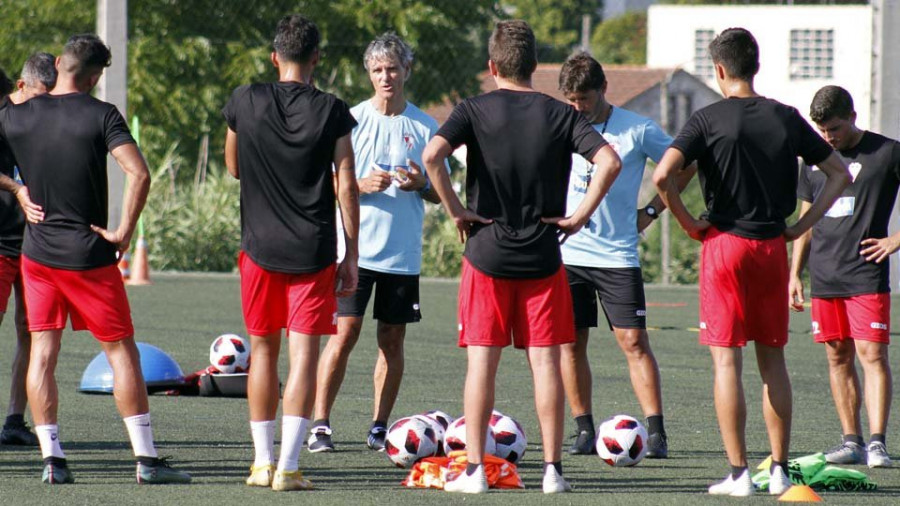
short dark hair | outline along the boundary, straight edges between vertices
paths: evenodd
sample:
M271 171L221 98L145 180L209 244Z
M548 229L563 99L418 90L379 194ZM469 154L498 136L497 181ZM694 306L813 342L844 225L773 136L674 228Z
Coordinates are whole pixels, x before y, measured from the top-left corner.
M585 52L579 52L569 57L564 63L561 68L559 78L559 88L564 94L573 93L580 93L592 90L601 90L606 83L606 78L601 64L595 59Z
M810 107L810 117L813 122L820 124L835 118L848 119L855 110L851 94L845 89L839 86L832 85L828 85L817 91L812 100Z
M22 72L20 78L29 86L35 86L39 81L49 90L55 86L57 80L58 74L55 64L55 58L52 54L45 52L35 52L28 58L23 66Z
M537 66L536 40L532 30L526 22L521 20L498 21L489 40L489 58L494 62L501 77L511 79L517 82L525 81L530 78Z
M2 68L0 68L0 99L10 94L15 88L14 84Z
M320 37L318 29L312 21L301 15L296 14L283 17L277 25L273 46L275 51L281 58L294 63L307 63L317 49L320 42Z
M722 65L730 77L746 81L751 81L759 69L759 47L754 37L748 30L741 28L729 28L720 33L709 45L710 56L714 63Z
M97 35L88 33L71 36L66 43L61 56L61 65L66 71L71 73L78 79L83 79L100 72L105 68L110 66L112 57L110 49Z

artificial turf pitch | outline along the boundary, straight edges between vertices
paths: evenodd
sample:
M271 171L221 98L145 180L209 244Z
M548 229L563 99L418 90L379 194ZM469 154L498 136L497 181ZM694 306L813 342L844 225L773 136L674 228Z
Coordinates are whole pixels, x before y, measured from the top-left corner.
M574 493L550 497L540 493L541 455L529 373L523 352L507 348L500 364L496 408L520 420L529 436L528 450L520 469L526 490L493 492L479 497L462 497L435 490L407 489L399 486L405 471L393 467L383 454L367 450L364 441L371 414L371 379L375 355L374 322L368 317L331 417L337 451L330 454L301 453L300 467L316 486L315 491L282 493L243 485L253 458L244 399L151 396L151 411L160 455L172 455L174 465L193 474L192 486L137 486L134 477L134 463L124 427L109 396L76 393L84 367L100 350L88 333L65 333L57 374L60 390L61 437L77 484L52 487L40 483L41 461L38 449L0 446L0 497L5 505L46 504L284 504L302 501L314 504L621 504L668 504L736 502L753 503L773 502L775 498L761 493L746 501L707 496L706 487L729 472L712 407L711 366L707 350L697 344L697 292L695 287L647 287L652 345L661 368L670 459L644 461L634 468L610 468L596 457L564 456L564 473L575 488ZM233 276L156 275L152 287L128 288L138 339L161 347L176 359L186 373L208 366L208 346L216 335L230 332L244 334L240 309L238 278ZM422 322L408 327L405 378L392 419L437 408L460 417L466 360L464 351L456 347L456 282L422 281ZM810 341L808 313L791 316L791 342L786 349L794 396L793 457L820 451L839 442L840 429L830 396L824 350ZM590 353L594 377L594 410L597 421L620 412L640 417L623 356L607 329L592 331ZM894 415L888 430L888 443L898 468L873 470L861 467L879 487L876 492L823 492L824 501L837 504L900 504L900 424ZM752 467L765 458L768 445L761 414L760 385L751 346L745 354L744 374L748 408L747 437ZM15 345L11 318L0 327L0 406L7 402L9 361ZM900 300L893 303L894 321L900 321ZM900 371L896 353L891 360L894 371ZM567 430L575 430L567 414ZM283 353L282 373L288 366Z

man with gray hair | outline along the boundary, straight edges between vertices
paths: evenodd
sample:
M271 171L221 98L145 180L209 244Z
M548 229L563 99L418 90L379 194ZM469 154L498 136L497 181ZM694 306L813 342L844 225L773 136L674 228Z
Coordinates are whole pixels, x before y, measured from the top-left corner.
M367 304L376 285L373 315L378 322L377 331L378 353L374 374L374 400L372 424L367 439L367 447L383 452L387 422L400 388L404 365L403 347L407 324L420 321L419 290L424 210L423 200L437 203L438 199L421 167L422 150L438 129L437 122L405 99L404 86L410 75L413 53L409 45L394 33L384 33L369 44L364 55L364 63L374 90L373 96L350 110L358 123L352 134L360 196L359 255L359 283L355 294L338 301L338 333L330 338L319 363L315 415L308 444L309 452L329 452L334 450L329 416L346 371L349 356L360 335Z
M0 324L6 311L10 292L15 292L15 309L14 318L17 339L15 353L13 357L9 400L7 416L0 435L0 444L7 445L38 446L37 438L27 425L24 418L25 408L27 404L26 381L31 345L25 314L24 294L19 265L25 222L24 216L13 195L7 192L0 192L0 267ZM44 52L33 53L26 61L20 77L15 84L15 91L7 98L0 98L0 109L9 103L20 104L36 96L46 93L55 86L57 75L54 56ZM17 180L16 164L5 159L0 162L0 170L7 176ZM6 90L0 90L0 96L4 96Z

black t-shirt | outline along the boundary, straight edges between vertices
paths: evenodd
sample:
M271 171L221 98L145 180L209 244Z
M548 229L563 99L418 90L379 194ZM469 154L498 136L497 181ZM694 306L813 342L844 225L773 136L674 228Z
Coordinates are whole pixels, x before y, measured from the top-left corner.
M463 254L475 268L491 276L505 278L541 278L554 274L561 264L557 227L541 222L541 217L564 217L572 153L576 152L589 159L607 143L582 115L573 108L543 94L502 89L465 100L455 107L450 117L437 133L455 147L467 145L467 166L466 187L468 208L479 215L494 220L490 225L473 224Z
M814 225L809 261L811 280L811 292L814 297L845 297L863 294L890 292L890 276L888 259L880 263L868 262L859 252L863 247L859 244L865 239L886 237L893 207L900 185L900 143L878 134L866 131L857 146L837 153L847 165L854 179L823 218ZM818 168L804 165L799 173L798 198L811 203L820 195L825 185L826 177Z
M356 123L345 103L334 96L304 84L293 82L279 82L248 85L237 88L223 111L228 127L237 134L241 200L242 248L254 262L266 269L278 272L299 273L318 272L336 261L337 236L335 218L335 196L332 173L334 151L337 140L351 132Z
M785 220L795 210L798 166L797 157L802 157L808 164L816 164L827 158L832 150L795 109L765 97L728 98L695 112L671 145L682 152L687 164L696 160L709 221L720 230L751 239L768 239L781 235L786 227Z
M24 215L14 194L0 190L0 255L5 256L16 257L20 255L25 224ZM15 177L15 169L16 165L8 146L4 141L0 140L0 173L12 179ZM0 111L11 104L7 97L0 99Z
M91 230L90 225L107 227L108 211L108 189L106 159L108 152L121 145L134 142L125 121L114 105L101 101L83 92L63 95L41 95L19 105L8 107L0 112L0 137L6 137L32 200L43 207L45 217L43 223L27 225L22 252L30 259L52 267L73 270L85 270L116 264L116 247Z

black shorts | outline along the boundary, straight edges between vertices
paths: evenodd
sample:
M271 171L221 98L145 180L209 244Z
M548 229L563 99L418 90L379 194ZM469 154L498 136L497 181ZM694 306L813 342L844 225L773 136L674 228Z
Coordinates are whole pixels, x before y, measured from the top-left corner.
M384 273L363 268L359 268L359 279L356 292L351 296L344 298L338 298L338 316L348 316L361 317L365 315L365 311L374 287L375 295L373 314L375 319L388 324L403 324L421 321L421 316L419 302L419 276Z
M567 265L566 269L572 296L576 329L598 327L597 297L599 296L610 329L616 328L633 329L646 329L646 305L641 268L600 268L571 266Z

